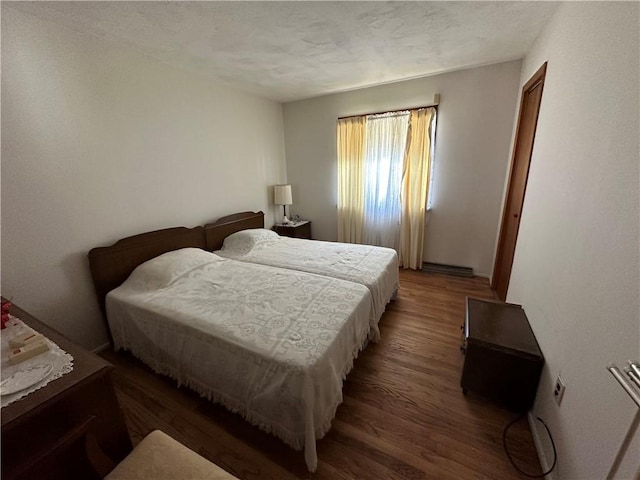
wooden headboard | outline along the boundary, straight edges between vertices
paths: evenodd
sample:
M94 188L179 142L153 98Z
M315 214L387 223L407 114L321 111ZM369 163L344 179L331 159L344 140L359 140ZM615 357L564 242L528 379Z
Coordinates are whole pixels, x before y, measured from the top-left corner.
M260 212L244 212L226 216L219 219L216 222L205 225L206 248L209 252L221 249L225 238L230 235L238 231L255 228L264 228L264 214L261 210Z
M195 247L210 251L218 250L222 247L224 238L240 230L264 227L264 212L244 212L226 216L204 227L200 226L192 228L181 227L169 228L141 234L122 239L110 246L93 248L88 254L90 269L100 308L106 321L105 299L108 292L116 288L126 280L137 266L155 257L167 252L189 247ZM107 323L107 330L111 341L110 331Z
M121 239L111 246L93 248L88 254L91 273L101 310L105 314L105 299L108 292L122 284L137 266L150 259L170 251L188 247L206 248L204 229L201 225L193 228L179 227L165 229L141 234Z

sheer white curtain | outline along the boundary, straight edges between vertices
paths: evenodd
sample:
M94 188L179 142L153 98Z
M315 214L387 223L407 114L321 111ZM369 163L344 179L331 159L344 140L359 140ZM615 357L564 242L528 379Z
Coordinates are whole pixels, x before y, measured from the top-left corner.
M364 217L362 233L363 243L389 247L398 250L400 246L400 224L402 212L401 199L402 192L403 162L407 140L407 136L409 120L409 111L367 116L366 124L366 136L364 152Z

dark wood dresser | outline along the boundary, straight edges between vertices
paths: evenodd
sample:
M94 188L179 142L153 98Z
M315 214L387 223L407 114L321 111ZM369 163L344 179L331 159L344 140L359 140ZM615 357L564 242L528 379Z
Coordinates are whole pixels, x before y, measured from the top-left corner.
M524 311L520 305L501 303L467 298L465 322L463 328L463 342L462 349L465 353L461 382L463 392L471 391L493 400L515 412L526 412L533 405L543 364L543 357Z
M296 238L311 239L311 221L306 220L302 220L293 224L278 224L274 225L273 230L280 235L285 236Z
M94 474L80 451L76 452L71 451L64 455L52 454L52 447L72 431L92 417L91 432L104 452L115 462L119 462L133 449L111 380L110 371L114 368L111 364L94 354L85 350L16 306L12 306L11 313L19 318L26 324L44 335L73 356L73 371L49 383L44 387L3 408L1 412L2 438L2 480L35 478L39 479L92 478Z

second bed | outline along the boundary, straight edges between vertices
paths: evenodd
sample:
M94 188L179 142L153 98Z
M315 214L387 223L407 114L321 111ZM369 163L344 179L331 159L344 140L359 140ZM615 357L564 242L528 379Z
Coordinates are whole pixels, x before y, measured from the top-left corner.
M372 298L370 339L375 342L380 338L378 324L387 304L395 295L399 286L398 254L393 249L374 246L300 239L281 236L272 231L264 229L264 213L245 212L224 217L205 226L207 248L220 256L244 262L272 266L321 275L353 282L366 286L369 290Z

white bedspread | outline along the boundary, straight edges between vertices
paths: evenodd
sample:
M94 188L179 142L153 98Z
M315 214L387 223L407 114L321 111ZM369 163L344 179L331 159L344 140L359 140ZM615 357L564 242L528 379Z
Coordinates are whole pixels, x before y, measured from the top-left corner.
M399 287L399 263L396 251L386 247L300 239L281 236L272 231L264 229L250 229L234 233L225 239L223 248L215 253L224 257L251 263L273 266L323 275L350 281L364 285L371 291L373 303L370 340L375 341L379 340L378 324L387 304Z
M162 255L138 267L124 284L108 294L106 303L108 320L116 348L129 350L157 372L171 377L245 417L248 421L280 438L295 449L305 448L305 457L309 470L314 471L317 465L315 442L328 431L338 406L342 401L342 384L369 332L370 293L364 286L327 277L229 260L199 249L184 249Z

